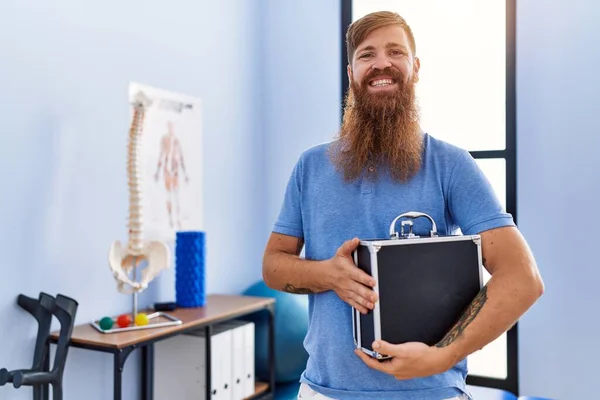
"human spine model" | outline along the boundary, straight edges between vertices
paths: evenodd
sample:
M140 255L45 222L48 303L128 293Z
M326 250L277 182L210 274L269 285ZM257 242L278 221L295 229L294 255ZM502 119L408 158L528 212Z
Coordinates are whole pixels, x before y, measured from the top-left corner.
M118 283L118 290L122 293L128 294L142 292L151 280L155 278L163 269L170 267L170 251L165 243L158 241L145 241L143 235L143 211L142 188L142 176L140 165L141 137L145 111L152 103L150 99L140 92L133 101L133 116L129 134L127 170L129 193L128 240L126 247L122 245L120 241L116 241L111 245L109 253L109 265L114 277ZM144 260L148 261L148 265L142 272L141 281L136 281L136 267ZM130 271L133 270L134 280L129 277Z
M143 98L139 98L133 105L133 120L129 132L128 155L127 169L128 173L129 199L129 221L128 225L129 231L129 237L127 249L130 255L135 256L141 256L144 248L142 225L143 221L142 210L142 177L140 173L140 139L143 129L143 124L145 113L145 108L149 106L150 102Z

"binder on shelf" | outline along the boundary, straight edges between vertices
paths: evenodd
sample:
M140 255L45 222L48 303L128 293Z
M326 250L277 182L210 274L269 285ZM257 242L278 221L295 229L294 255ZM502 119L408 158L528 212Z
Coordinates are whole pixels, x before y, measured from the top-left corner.
M244 389L244 393L248 394L248 393L252 394L255 390L255 324L252 322L248 322L243 325L244 335L244 374L245 380Z
M255 326L253 322L241 320L233 320L225 323L230 327L232 332L233 352L232 351L233 375L232 380L234 383L234 400L243 399L253 395L255 392Z

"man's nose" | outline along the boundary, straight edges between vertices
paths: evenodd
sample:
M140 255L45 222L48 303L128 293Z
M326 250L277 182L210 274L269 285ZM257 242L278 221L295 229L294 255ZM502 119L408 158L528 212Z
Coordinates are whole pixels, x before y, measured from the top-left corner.
M377 69L382 70L384 69L392 66L392 64L388 57L386 55L382 54L383 55L379 55L375 58L371 68L373 69Z

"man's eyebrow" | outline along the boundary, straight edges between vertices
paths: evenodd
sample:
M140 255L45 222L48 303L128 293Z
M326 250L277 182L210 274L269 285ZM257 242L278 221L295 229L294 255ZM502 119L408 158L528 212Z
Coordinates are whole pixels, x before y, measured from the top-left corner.
M357 52L370 51L375 50L375 47L373 46L365 46L367 47L360 48L355 52L359 53Z
M406 47L403 45L392 42L391 42L386 45L387 50L388 49L393 48L401 48L405 50L406 50Z
M401 48L406 51L406 47L403 45L397 43L391 42L386 44L386 49L395 48ZM375 50L375 47L371 45L365 47L357 49L357 53L365 51L370 51Z

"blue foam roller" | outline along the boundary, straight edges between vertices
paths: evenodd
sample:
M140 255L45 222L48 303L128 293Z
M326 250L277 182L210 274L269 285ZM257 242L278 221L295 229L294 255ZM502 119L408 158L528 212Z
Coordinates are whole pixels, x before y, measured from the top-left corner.
M205 232L199 231L185 231L176 233L175 254L175 281L176 303L178 307L186 308L193 307L201 307L206 304L205 283Z

